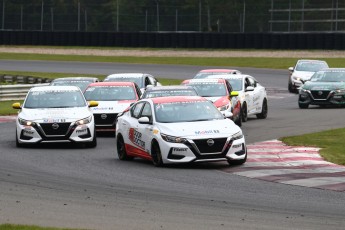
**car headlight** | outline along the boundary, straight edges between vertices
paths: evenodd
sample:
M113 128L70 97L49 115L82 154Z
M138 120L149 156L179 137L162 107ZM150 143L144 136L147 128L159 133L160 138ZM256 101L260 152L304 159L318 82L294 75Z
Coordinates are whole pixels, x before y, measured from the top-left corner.
M338 89L334 91L336 92L334 93L345 93L345 89Z
M23 119L22 118L18 118L19 125L20 124L26 126L34 126L37 124L35 122Z
M161 136L164 141L174 143L183 143L187 141L185 138L177 137L164 134L161 133Z
M74 123L77 125L82 125L90 123L92 120L92 116L89 116L89 117L79 120Z
M219 107L218 108L219 111L224 111L229 109L229 104L226 104L226 105Z
M232 136L233 141L234 140L238 140L244 137L243 136L243 135L241 131L240 131L236 133Z
M296 76L292 76L293 80L300 81L301 79L301 78Z

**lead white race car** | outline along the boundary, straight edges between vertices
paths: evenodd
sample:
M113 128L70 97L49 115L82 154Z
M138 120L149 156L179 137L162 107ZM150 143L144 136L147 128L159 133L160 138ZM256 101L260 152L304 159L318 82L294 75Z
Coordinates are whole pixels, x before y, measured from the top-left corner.
M165 164L197 162L208 161L227 161L230 165L235 164L242 164L246 162L247 154L245 139L241 129L217 109L212 102L202 97L196 96L173 96L171 97L162 97L143 99L137 102L127 111L118 117L116 128L116 148L118 156L120 160L130 160L136 157L147 159L152 161L155 166L161 166Z

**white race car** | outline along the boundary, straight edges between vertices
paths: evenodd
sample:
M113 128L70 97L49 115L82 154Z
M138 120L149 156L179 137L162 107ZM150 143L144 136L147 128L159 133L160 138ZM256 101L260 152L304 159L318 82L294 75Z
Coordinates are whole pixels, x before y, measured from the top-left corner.
M289 67L289 72L290 72L288 84L288 88L289 92L296 93L298 93L298 89L303 85L305 81L309 80L314 73L322 69L329 68L327 62L320 60L310 60L300 59L302 60L298 60L295 66L296 67Z
M97 82L95 83L91 83L87 88L84 93L86 100L89 101L93 100L98 102L100 104L96 107L91 109L94 115L96 128L96 132L115 132L115 124L117 115L125 110L129 108L130 104L140 99L141 93L139 88L136 83L130 82Z
M116 148L118 156L120 160L128 160L138 157L151 160L155 166L161 166L164 164L198 162L207 161L226 161L230 164L244 164L247 158L247 153L245 139L241 129L230 120L225 118L226 114L222 114L214 105L211 101L199 96L173 96L169 97L162 97L143 99L135 103L129 110L118 117L116 128Z
M241 104L241 113L242 121L245 122L247 121L249 115L256 115L258 118L263 119L267 118L268 109L268 105L266 89L260 84L258 82L255 78L249 75L236 75L229 74L225 75L211 75L206 78L217 79L222 78L227 80L231 85L234 91L236 91L239 93L238 98Z
M92 112L89 107L94 107L99 104L94 101L87 103L80 89L76 86L44 86L40 87L34 87L30 89L26 97L22 106L18 103L15 103L11 106L16 109L20 109L16 122L16 145L20 147L31 144L54 142L76 142L85 143L87 147L96 147L97 143L95 132L95 125Z

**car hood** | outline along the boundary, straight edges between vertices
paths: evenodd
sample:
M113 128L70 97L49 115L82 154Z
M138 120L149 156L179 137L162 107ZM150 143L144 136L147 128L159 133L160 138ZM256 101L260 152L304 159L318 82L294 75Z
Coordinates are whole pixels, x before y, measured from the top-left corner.
M330 90L345 89L345 83L343 82L311 82L309 81L304 84L303 89L308 90Z
M123 101L98 101L98 106L96 107L91 108L91 110L94 114L103 113L118 113L122 112L129 107L131 103L135 102L135 100L127 100Z
M301 78L303 80L307 80L311 78L311 76L316 72L301 71L294 71L293 74L293 76Z
M234 122L229 119L223 119L219 120L204 121L192 122L170 123L159 123L160 132L168 135L181 137L186 138L194 139L213 138L222 137L226 136L226 137L230 136L242 130L238 126L234 124Z
M64 121L69 122L75 121L88 117L92 114L89 109L88 107L80 107L76 108L51 108L29 109L23 108L19 114L18 116L22 118L22 119L29 120L37 122L60 122Z

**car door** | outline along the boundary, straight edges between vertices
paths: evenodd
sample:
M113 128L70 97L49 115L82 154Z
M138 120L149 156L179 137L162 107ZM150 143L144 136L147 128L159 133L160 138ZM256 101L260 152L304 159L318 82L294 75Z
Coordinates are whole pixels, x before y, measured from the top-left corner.
M253 113L254 105L254 90L253 82L251 81L249 76L246 76L244 80L245 88L244 86L245 94L245 100L247 104L247 110L248 114L249 114Z
M144 104L144 102L138 102L130 108L129 115L119 120L122 124L118 124L122 127L123 133L123 137L126 144L127 144L126 149L130 154L135 155L140 155L140 153L146 148L142 148L142 145L140 141L140 136L139 138L137 137L141 135L137 133L138 126L139 124L138 119L143 108Z
M248 79L250 83L250 84L254 89L255 90L251 91L252 99L252 103L253 101L252 107L250 111L250 113L256 113L257 111L261 111L261 106L262 100L260 100L260 88L258 86L257 82L254 78L249 76Z
M151 141L153 137L153 126L152 121L153 123L152 109L151 105L149 102L145 102L142 110L139 116L139 118L142 117L147 117L149 118L150 124L142 124L138 123L138 127L137 130L139 134L140 132L140 139L145 147L145 152L149 153L151 148Z

